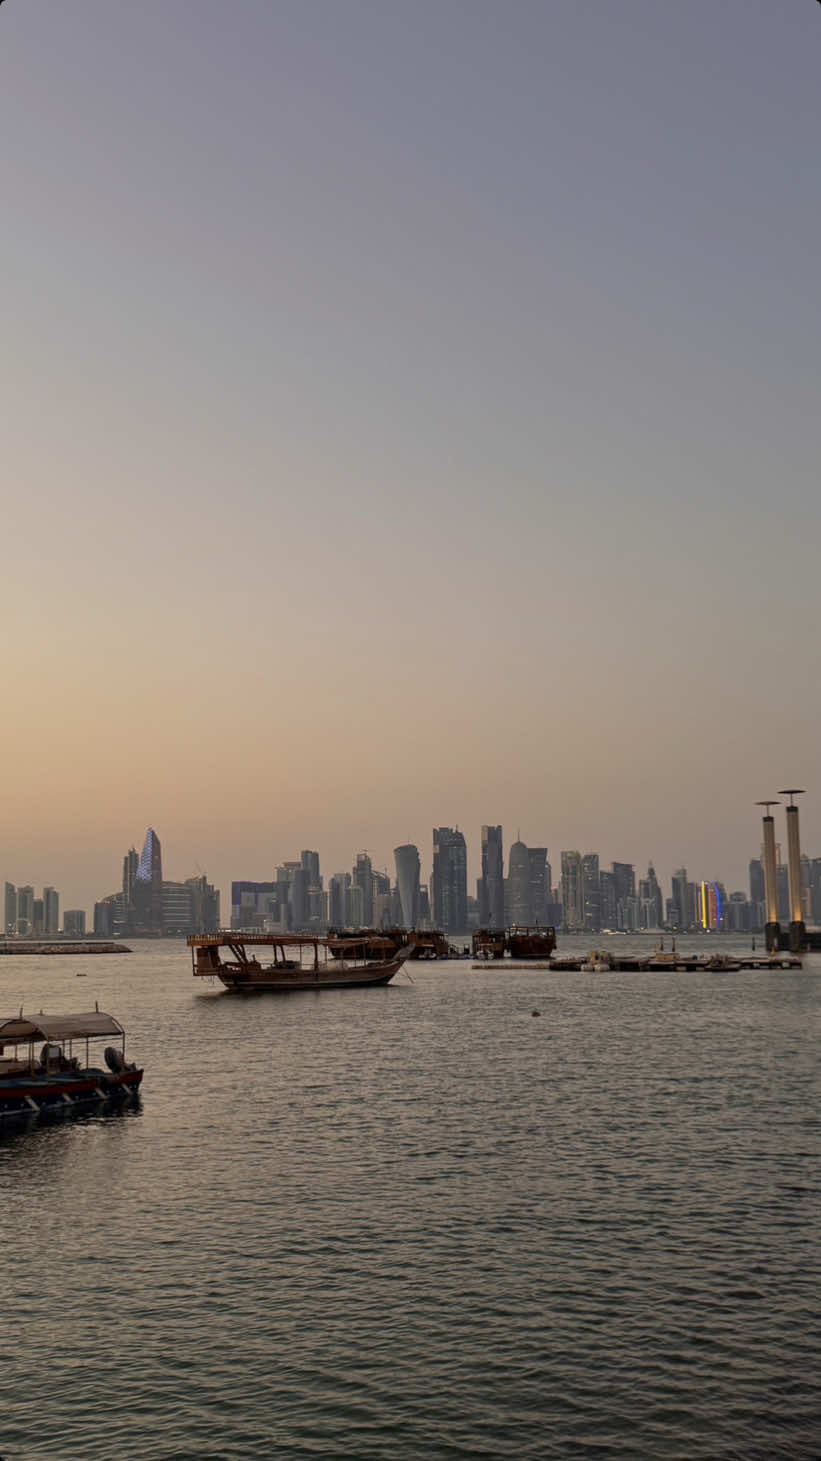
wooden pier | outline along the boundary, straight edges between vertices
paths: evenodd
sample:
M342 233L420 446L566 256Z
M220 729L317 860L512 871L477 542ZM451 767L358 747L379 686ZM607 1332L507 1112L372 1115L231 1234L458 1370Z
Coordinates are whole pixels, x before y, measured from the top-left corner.
M692 955L656 953L648 955L621 955L595 951L587 955L552 957L549 961L523 962L504 961L502 965L486 962L472 963L471 968L476 971L503 968L505 972L535 970L558 972L709 972L721 973L754 970L774 971L803 968L802 960L793 954L755 955Z

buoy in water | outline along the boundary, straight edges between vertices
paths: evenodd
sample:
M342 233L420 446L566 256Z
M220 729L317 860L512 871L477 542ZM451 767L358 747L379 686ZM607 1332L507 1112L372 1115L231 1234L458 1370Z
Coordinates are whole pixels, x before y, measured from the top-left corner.
M535 1017L540 1017L541 1012L538 1010L533 1010L532 1012L532 1016Z

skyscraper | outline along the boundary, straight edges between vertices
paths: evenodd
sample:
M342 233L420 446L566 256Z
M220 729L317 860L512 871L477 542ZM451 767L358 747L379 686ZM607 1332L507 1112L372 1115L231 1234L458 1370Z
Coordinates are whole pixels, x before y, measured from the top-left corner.
M691 925L690 903L688 889L688 880L686 868L681 867L672 876L672 897L674 926L680 930L686 930Z
M163 931L167 934L190 934L193 930L193 908L192 889L188 884L164 880L162 894Z
M135 923L140 932L161 933L163 928L163 901L161 844L153 828L148 827L132 890Z
M582 931L584 924L582 863L581 854L575 850L561 852L563 922L565 930L570 933Z
M352 929L365 927L367 922L364 915L364 904L362 884L351 881L345 889L345 926Z
M345 929L347 920L346 891L351 882L351 873L341 872L329 877L328 919L330 927L337 929Z
M443 827L433 830L433 916L436 926L445 932L464 932L467 927L467 869L466 846L463 834L457 829Z
M80 938L85 936L86 928L86 915L84 910L71 909L66 911L64 917L64 934L69 937Z
M28 935L32 932L33 920L34 888L30 885L24 885L17 888L17 903L16 918L17 932L22 935Z
M306 925L312 931L318 931L325 922L325 914L322 877L320 871L319 852L304 849L301 853L301 863L307 880L306 891Z
M482 825L482 874L479 890L479 921L481 926L502 929L505 923L503 849L502 826Z
M534 923L542 925L549 922L548 913L548 904L550 896L549 875L549 867L546 847L529 847L528 851L530 878L530 908L531 918Z
M208 882L206 875L197 875L186 880L186 886L191 890L192 910L192 931L202 933L216 933L220 926L220 892Z
M432 923L429 891L427 885L421 885L419 893L419 914L418 927L422 929L430 929Z
M648 929L660 928L663 923L663 896L652 863L649 863L647 877L639 881L639 899L641 907L641 926Z
M291 927L298 931L305 929L309 919L308 886L308 875L304 867L300 864L292 869L291 876L289 880L289 901L291 909Z
M601 927L601 900L599 854L587 853L582 858L582 905L583 925L585 932L598 932Z
M602 929L611 930L617 927L617 907L614 874L610 871L600 869L599 883L600 893L600 915Z
M133 912L134 904L134 883L139 865L139 856L135 848L131 847L123 858L122 895L122 910L124 920L129 921Z
M414 929L418 927L419 917L420 872L420 859L418 849L414 844L405 844L394 849L396 875L402 912L402 921L405 929Z
M636 888L634 865L614 861L612 865L616 902L617 927L629 931L634 930L638 925L638 906L636 898Z
M811 862L810 897L810 920L817 928L821 923L821 858L814 858Z
M389 875L385 872L373 869L373 909L372 918L373 926L379 929L390 928L391 918L391 887Z
M373 918L373 877L371 857L366 852L362 852L357 855L353 871L353 884L360 888L362 896L361 909L361 916L362 926L371 926Z
M59 894L52 886L45 886L43 892L44 918L43 916L44 932L47 937L55 935L59 929Z
M121 895L112 895L95 902L93 912L93 930L96 937L111 938L114 932L115 924L115 919L121 906Z
M533 923L531 900L531 870L528 846L518 839L510 846L508 872L508 888L510 907L510 924L526 927Z
M778 912L778 918L781 923L787 924L790 920L790 899L788 873L788 867L779 861L776 868L777 906Z
M765 899L764 876L762 858L752 858L749 863L749 878L750 900L753 905L763 904Z
M699 914L699 922L705 930L721 930L725 923L725 907L727 900L726 890L721 882L708 882L702 881L698 888Z
M5 934L16 933L17 913L17 890L15 885L7 881L5 885L4 896L4 930Z

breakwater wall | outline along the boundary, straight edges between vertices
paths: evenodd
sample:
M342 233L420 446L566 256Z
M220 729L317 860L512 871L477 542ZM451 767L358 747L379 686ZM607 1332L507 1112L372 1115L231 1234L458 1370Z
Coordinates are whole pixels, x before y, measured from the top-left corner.
M114 954L130 953L131 949L121 942L100 940L88 941L50 941L30 939L0 941L0 955L57 955Z

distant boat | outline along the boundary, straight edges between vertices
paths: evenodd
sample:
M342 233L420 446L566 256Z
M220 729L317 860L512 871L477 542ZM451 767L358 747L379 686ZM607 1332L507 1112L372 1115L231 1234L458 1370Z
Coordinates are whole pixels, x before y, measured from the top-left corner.
M335 959L342 960L355 958L375 962L384 962L395 955L399 949L408 943L408 936L403 929L396 928L380 931L373 928L358 928L348 930L330 929L325 939L328 951Z
M377 986L388 984L412 952L407 945L386 957L374 959L360 936L345 940L335 937L332 950L327 938L304 935L276 935L225 931L214 935L190 935L187 941L192 951L192 972L197 977L217 977L229 991L236 993L297 992ZM270 949L270 960L263 964L257 956L256 949ZM347 951L340 946L348 943ZM229 957L221 956L224 949Z
M507 944L511 957L516 960L540 959L545 960L549 959L556 945L555 929L550 926L521 927L513 925L508 931Z
M474 932L472 936L472 949L474 958L501 960L505 951L505 929L482 928Z
M590 953L585 961L580 966L581 972L607 972L613 969L613 964L612 957L605 952L595 950Z

